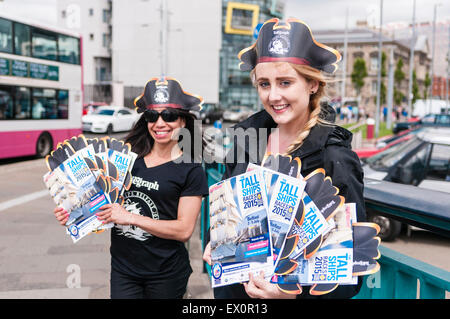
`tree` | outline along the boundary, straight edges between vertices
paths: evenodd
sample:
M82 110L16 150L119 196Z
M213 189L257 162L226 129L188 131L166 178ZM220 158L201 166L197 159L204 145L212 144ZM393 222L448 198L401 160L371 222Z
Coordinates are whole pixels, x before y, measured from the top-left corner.
M361 90L364 85L364 79L368 74L365 61L363 58L358 58L354 60L353 71L351 75L352 82L354 87L357 92L357 95L360 96Z
M402 71L403 65L403 60L400 58L397 62L395 71L394 72L394 80L395 84L394 87L394 103L397 105L401 104L402 101L405 95L401 92L400 88L401 84L405 77L405 73Z
M424 99L427 99L428 95L428 89L431 84L431 78L429 76L428 71L425 76L424 83L425 88L424 89L423 96L424 94Z
M412 101L413 106L414 104L416 101L416 100L421 98L419 92L419 88L417 79L415 70L413 70L413 77L412 92L413 96Z

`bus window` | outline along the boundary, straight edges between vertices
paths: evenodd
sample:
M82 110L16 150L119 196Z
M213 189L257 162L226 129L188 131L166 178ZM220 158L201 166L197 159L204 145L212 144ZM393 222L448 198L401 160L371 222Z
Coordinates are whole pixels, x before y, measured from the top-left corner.
M57 60L57 48L56 35L52 33L42 31L37 29L33 29L32 36L32 53L33 57L51 60Z
M59 90L58 93L58 118L61 119L67 119L68 117L68 108L69 104L68 91L66 90Z
M5 19L0 18L0 51L3 52L12 53L12 22Z
M30 93L30 89L25 87L18 87L15 92L15 118L18 119L26 119L30 118L31 110Z
M58 57L59 61L64 62L75 64L79 64L80 63L79 54L79 43L77 38L61 35L59 35L58 38Z
M13 100L11 92L11 89L7 87L0 87L0 120L3 119L11 119L13 115Z
M31 54L30 28L29 26L19 23L14 22L14 36L15 54L26 56L30 56Z

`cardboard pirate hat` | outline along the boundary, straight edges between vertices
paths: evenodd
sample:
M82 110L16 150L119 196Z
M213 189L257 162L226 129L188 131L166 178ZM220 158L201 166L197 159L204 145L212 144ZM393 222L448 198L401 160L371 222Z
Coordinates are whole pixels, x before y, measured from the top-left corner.
M197 111L201 110L201 105L203 102L203 98L197 95L191 94L184 91L183 90L180 83L176 79L168 77L161 78L163 79L155 78L150 79L146 84L143 93L134 100L134 104L138 113L141 113L148 109L156 107L168 107L180 109L188 111Z
M253 45L240 51L237 57L241 60L240 67L241 71L248 71L253 69L258 63L271 62L289 62L294 64L307 65L317 69L331 74L337 70L337 64L341 59L339 52L327 46L316 41L313 36L309 27L301 20L290 18L283 22L276 18L272 18L264 23L259 32L257 40Z

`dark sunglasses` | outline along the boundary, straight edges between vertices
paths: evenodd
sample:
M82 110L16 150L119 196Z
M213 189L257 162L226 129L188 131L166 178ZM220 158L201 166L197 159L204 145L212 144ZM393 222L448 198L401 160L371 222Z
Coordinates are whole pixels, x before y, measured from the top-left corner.
M144 113L144 117L147 122L153 123L157 121L160 115L164 121L167 122L175 122L180 116L179 112L171 110L166 109L161 112L159 112L155 110L146 110Z

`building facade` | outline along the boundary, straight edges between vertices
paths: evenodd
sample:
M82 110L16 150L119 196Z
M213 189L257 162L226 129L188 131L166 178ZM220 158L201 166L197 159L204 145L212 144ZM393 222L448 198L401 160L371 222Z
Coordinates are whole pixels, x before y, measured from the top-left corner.
M339 64L339 68L330 81L327 98L331 101L341 101L343 91L345 100L357 101L360 107L364 109L365 113L374 116L376 107L377 84L378 68L378 50L379 32L365 27L359 28L351 29L347 31L347 56L345 77L345 83L343 78L343 59ZM400 72L404 74L403 79L394 83L395 90L401 93L401 101L397 106L403 107L408 105L407 96L409 81L409 65L410 47L409 40L395 40L383 33L382 38L382 50L386 58L384 65L385 74L381 79L385 89L384 95L387 95L389 65L389 58L392 50L394 60L393 67L395 70L401 58L403 66L399 68ZM414 54L414 69L419 93L422 94L425 88L425 80L430 71L430 66L431 62L428 41L425 35L417 38ZM329 46L339 51L342 55L344 60L344 46L345 30L320 30L313 33L316 40ZM359 58L364 60L367 73L363 80L364 84L359 92L352 81L352 72L354 71L355 61ZM346 90L342 91L342 86L344 82Z
M248 106L256 110L260 108L258 95L250 80L249 72L240 71L239 64L238 53L243 49L253 44L256 40L254 30L257 25L266 21L274 17L283 18L284 10L284 1L250 0L240 1L236 2L234 1L222 0L222 27L223 32L222 37L222 44L220 52L220 68L221 72L220 81L220 103L223 108L230 108L234 106Z
M84 91L84 103L88 103L92 101L112 102L112 71L111 39L112 27L111 22L112 4L112 0L81 1L65 0L60 0L56 2L57 8L57 22L58 26L73 30L82 35L82 45L81 43L82 56Z

